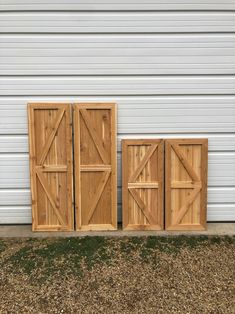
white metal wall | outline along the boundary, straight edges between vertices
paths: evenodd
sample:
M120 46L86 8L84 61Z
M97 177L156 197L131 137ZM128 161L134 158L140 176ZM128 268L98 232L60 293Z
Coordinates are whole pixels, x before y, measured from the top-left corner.
M118 103L118 151L119 177L118 181L119 213L121 202L120 151L120 139L128 137L209 137L209 174L208 221L224 221L235 220L235 0L148 0L147 2L139 0L23 0L0 0L0 223L31 223L29 178L26 105L28 101L59 101L63 102L90 101L114 101Z

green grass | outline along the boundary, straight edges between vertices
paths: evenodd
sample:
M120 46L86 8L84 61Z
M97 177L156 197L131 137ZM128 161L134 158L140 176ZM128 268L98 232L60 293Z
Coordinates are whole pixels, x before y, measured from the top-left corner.
M112 238L96 237L72 238L48 239L29 239L22 242L23 246L17 251L12 254L6 259L0 263L0 268L4 264L8 264L12 272L16 273L20 271L34 277L35 274L43 280L56 273L60 273L64 275L69 274L80 277L83 275L83 265L90 270L96 263L110 263L118 256L131 260L133 254L138 255L143 262L152 262L156 263L159 251L168 254L178 254L182 248L194 249L200 246L220 245L221 244L228 245L235 244L235 237L227 237L185 236L169 237L149 236L147 237ZM5 250L8 245L0 239L0 252ZM11 241L8 246L12 243Z
M85 237L83 238L63 238L52 241L46 240L31 240L26 242L26 246L20 249L8 258L7 262L12 266L12 270L20 269L30 275L39 269L43 270L41 274L43 277L51 275L56 272L71 273L71 272L75 275L82 276L81 267L81 262L84 261L87 267L91 268L95 263L109 260L106 248L107 244L107 239L100 237Z

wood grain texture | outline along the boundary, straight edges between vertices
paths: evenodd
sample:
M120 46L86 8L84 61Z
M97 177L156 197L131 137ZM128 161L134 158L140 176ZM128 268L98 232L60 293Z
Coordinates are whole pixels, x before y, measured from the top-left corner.
M79 103L74 105L74 147L75 169L75 201L76 223L76 230L117 230L117 181L116 158L116 106L112 103Z
M70 104L64 104L34 103L28 105L29 139L30 169L31 190L32 202L32 227L33 231L70 231L74 229L74 217L72 185L72 140L71 113Z
M206 230L206 225L207 192L207 175L208 153L208 139L170 139L165 141L165 214L166 230Z
M159 230L163 229L163 157L163 140L148 139L140 140L122 140L122 188L123 210L123 226L124 230Z

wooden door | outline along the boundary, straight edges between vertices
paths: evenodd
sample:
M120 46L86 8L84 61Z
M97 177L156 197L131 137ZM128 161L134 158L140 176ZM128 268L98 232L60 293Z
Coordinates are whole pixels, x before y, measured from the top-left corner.
M165 141L165 197L166 229L169 230L205 230L206 226L207 187L207 170L208 148L208 143L207 139L173 139Z
M149 140L122 140L122 189L123 195L122 199L123 209L123 228L126 230L161 230L163 227L163 174L164 167L163 160L163 140Z
M74 214L72 203L72 142L71 119L71 112L69 104L28 104L29 135L30 167L32 202L32 227L33 231L64 231L73 230L74 222L73 216Z
M74 106L74 138L75 166L75 198L76 220L76 230L115 230L117 227L117 189L116 166L116 115L115 104L111 103L79 103Z

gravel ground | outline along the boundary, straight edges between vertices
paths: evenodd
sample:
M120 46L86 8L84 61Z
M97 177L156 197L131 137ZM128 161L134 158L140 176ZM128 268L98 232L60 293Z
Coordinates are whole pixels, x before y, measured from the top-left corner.
M0 240L0 313L165 313L228 313L235 314L235 238L227 237L184 237L164 238L157 237L109 238L98 237L47 239L17 239Z

